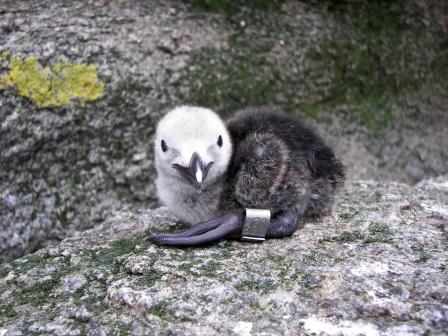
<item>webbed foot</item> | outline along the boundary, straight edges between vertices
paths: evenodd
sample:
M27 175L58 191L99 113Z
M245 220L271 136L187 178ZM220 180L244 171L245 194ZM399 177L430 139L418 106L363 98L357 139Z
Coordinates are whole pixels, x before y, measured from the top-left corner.
M229 213L222 216L199 224L189 229L174 233L162 233L153 235L147 238L149 241L159 245L182 246L195 246L213 242L226 237L230 237L235 238L240 236L244 221L244 213Z

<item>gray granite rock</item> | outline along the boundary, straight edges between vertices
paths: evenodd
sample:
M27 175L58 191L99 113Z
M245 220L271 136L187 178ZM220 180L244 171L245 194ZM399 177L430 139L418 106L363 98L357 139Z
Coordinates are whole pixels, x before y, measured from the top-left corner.
M16 258L102 222L115 210L156 206L151 142L157 120L171 105L183 103L201 104L215 109L223 115L235 109L253 105L274 104L310 119L336 148L346 163L352 180L370 178L416 182L423 178L445 174L447 170L448 123L447 114L448 43L442 2L406 0L398 4L364 1L357 2L277 1L273 9L247 8L231 13L223 9L216 12L206 11L208 1L130 1L2 0L0 4L0 77L8 72L8 60L2 56L4 52L19 58L36 57L42 66L52 68L60 61L96 65L98 78L106 85L101 99L80 103L75 99L62 106L39 106L13 86L5 89L0 84L0 263Z
M147 234L159 231L173 231L183 227L164 209L129 211L117 211L106 221L64 240L60 243L2 266L0 274L0 335L44 334L57 335L171 335L298 335L446 335L448 328L448 178L441 178L424 181L414 188L402 184L363 181L354 183L341 192L332 214L319 219L307 220L304 227L290 238L253 244L236 241L223 241L206 247L185 249L157 247L145 241Z
M39 107L31 100L20 96L15 88L0 89L0 264L34 250L47 242L69 236L72 230L83 230L104 220L113 209L119 209L124 204L155 206L151 141L155 124L167 105L166 99L159 92L172 68L178 69L185 66L186 51L182 51L180 46L191 51L205 46L218 48L226 36L223 25L212 25L213 18L191 18L189 13L182 4L176 4L183 10L177 11L170 2L116 2L102 1L83 4L70 1L43 1L30 2L24 1L2 1L0 5L0 21L10 28L0 29L0 51L21 58L36 56L42 66L53 66L62 60L78 63L98 65L98 78L106 84L103 98L83 105L74 101L63 107ZM0 58L0 76L7 74L8 59Z

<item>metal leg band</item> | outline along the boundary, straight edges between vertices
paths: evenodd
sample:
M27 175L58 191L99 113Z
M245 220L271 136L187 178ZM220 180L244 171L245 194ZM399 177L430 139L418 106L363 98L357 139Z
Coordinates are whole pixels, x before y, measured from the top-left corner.
M246 241L255 242L259 242L264 241L270 222L271 215L270 210L266 209L246 209L246 215L245 222L243 228L241 240Z

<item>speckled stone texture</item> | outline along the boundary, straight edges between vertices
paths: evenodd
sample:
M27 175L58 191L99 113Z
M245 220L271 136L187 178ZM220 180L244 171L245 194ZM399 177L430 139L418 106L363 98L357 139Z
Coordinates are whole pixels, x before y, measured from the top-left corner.
M269 12L260 8L244 9L236 13L210 12L192 4L202 1L139 1L1 0L0 5L0 56L4 52L23 58L34 55L42 65L51 68L60 62L96 64L98 78L106 84L103 98L83 105L76 102L58 108L40 108L12 87L0 91L0 263L12 260L49 244L106 221L113 211L156 206L152 146L154 128L161 115L172 105L183 103L199 104L215 109L225 117L235 109L256 105L273 104L310 120L336 149L347 166L349 179L383 179L414 183L424 178L446 174L448 170L448 115L445 110L448 105L448 36L441 1L407 0L393 5L380 1L361 1L364 5L357 7L341 1L278 1L282 4ZM8 71L5 59L0 61L0 76Z
M224 240L206 247L185 249L157 247L144 240L152 232L180 229L181 225L163 209L115 212L111 218L91 229L3 266L0 272L0 335L42 334L62 335L301 335L446 335L448 328L448 177L424 181L414 188L399 183L357 182L342 191L332 215L310 220L290 238L255 244Z
M176 10L171 2L137 1L126 2L114 1L0 1L0 53L4 51L19 57L36 56L41 64L51 66L62 60L98 65L98 77L105 83L104 99L82 106L76 102L61 108L39 108L29 100L19 96L14 89L0 90L0 263L36 249L47 241L60 239L71 235L71 229L83 230L104 220L112 210L120 208L123 203L148 206L156 204L153 180L152 139L155 124L168 105L160 91L171 71L184 65L190 51L206 46L218 47L225 42L226 34L221 27L212 25L213 19L193 18L181 3ZM0 74L6 73L6 62L0 65Z

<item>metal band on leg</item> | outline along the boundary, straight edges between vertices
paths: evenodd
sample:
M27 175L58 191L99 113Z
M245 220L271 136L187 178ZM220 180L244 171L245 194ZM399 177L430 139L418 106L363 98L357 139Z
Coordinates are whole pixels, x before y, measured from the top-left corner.
M266 209L246 209L246 217L242 233L241 240L246 241L255 242L259 242L264 241L270 222L271 215L270 210Z

